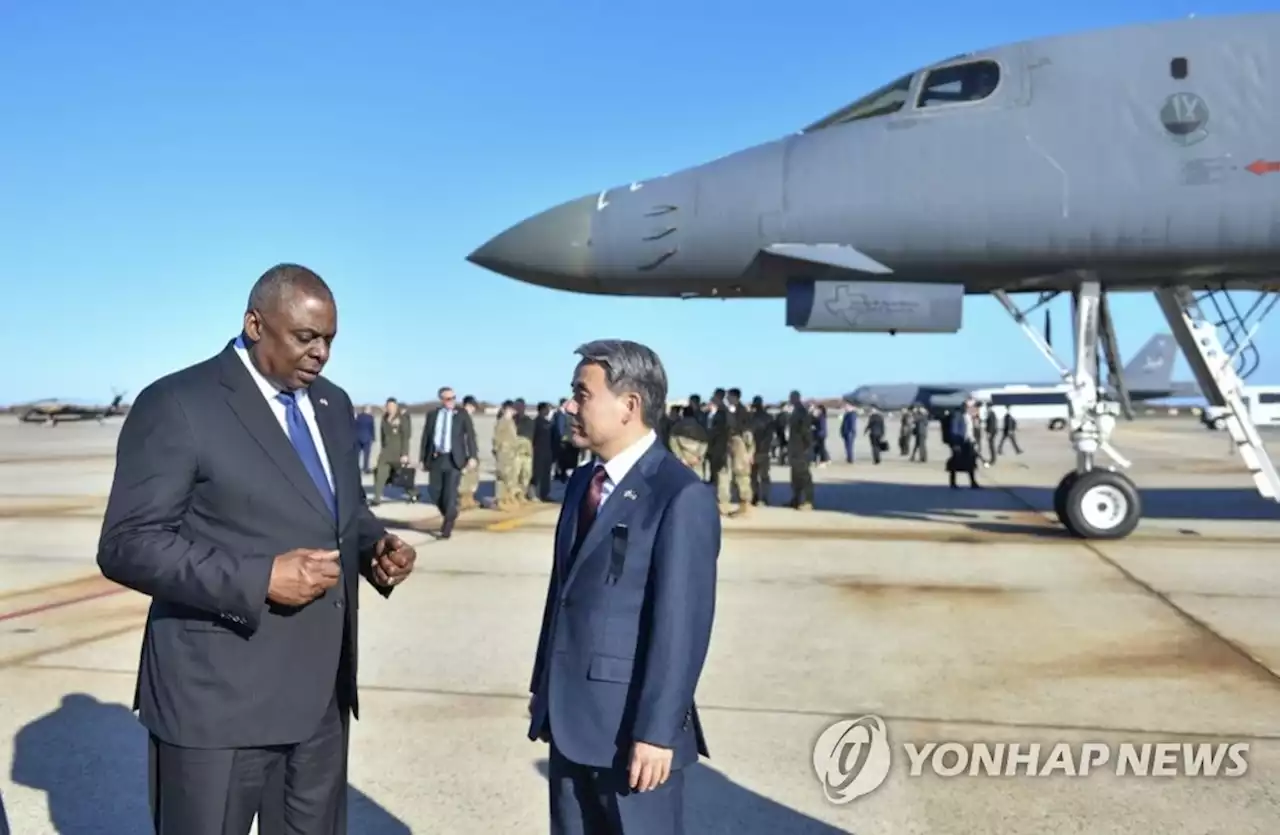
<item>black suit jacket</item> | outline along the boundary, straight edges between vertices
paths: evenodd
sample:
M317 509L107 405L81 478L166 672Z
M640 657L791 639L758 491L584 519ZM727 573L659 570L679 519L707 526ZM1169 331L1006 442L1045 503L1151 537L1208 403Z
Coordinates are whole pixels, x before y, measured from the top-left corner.
M352 404L343 390L321 376L309 389L335 483L338 519L329 511L262 392L230 345L215 357L161 379L142 390L128 413L118 441L117 464L98 549L98 563L105 577L153 598L145 629L134 704L144 725L160 739L178 746L201 748L249 747L298 742L313 734L335 692L357 717L358 575L372 582L372 552L386 530L367 507L361 481ZM340 550L343 582L305 607L295 608L268 603L266 596L275 555L300 547Z
M718 409L709 422L709 439L708 456L716 461L722 461L728 459L729 447L730 427L727 410L723 407Z
M451 440L449 457L457 468L464 469L470 459L479 459L478 446L474 424L469 413L465 409L459 408L454 411L454 418L450 427ZM420 445L420 460L424 468L428 467L437 454L434 441L436 428L440 413L438 408L429 413L425 422Z
M544 417L540 416L535 419L534 444L534 455L539 458L550 459L554 451L553 440L553 428L550 416Z

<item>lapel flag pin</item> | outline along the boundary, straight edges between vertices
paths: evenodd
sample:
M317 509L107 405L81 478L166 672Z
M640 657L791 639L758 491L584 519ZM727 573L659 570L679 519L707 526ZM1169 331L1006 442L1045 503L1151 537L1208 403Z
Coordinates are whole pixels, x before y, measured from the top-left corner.
M633 500L637 498L637 495L634 490L629 489L623 493L624 498Z

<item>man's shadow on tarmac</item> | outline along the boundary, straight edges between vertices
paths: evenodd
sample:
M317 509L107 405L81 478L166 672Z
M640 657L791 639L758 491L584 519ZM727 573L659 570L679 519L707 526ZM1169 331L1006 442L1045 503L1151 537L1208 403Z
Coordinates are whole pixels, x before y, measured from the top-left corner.
M152 831L147 782L147 732L124 704L102 702L87 694L68 694L56 710L25 725L15 738L11 780L16 784L46 792L50 821L59 835L134 835ZM413 835L410 827L357 789L348 786L349 831L363 835Z
M810 817L736 784L720 773L700 763L687 766L685 792L686 831L714 835L849 835L849 832ZM549 761L541 758L534 766L544 779L549 778Z

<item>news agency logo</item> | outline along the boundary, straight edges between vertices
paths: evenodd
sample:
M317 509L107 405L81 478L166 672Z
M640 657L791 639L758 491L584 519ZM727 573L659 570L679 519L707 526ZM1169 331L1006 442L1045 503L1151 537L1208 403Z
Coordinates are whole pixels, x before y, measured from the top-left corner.
M1179 742L1050 744L929 742L921 744L906 742L900 746L908 761L907 775L921 777L927 770L937 777L1084 776L1103 769L1117 776L1160 777L1193 776L1237 778L1247 774L1249 743L1201 743ZM870 715L835 722L821 733L813 748L813 766L828 801L843 805L873 792L886 781L893 760L885 722L880 716Z
M885 724L880 717L871 715L849 720L842 720L828 727L818 738L813 751L813 765L828 801L837 804L844 804L870 793L879 787L887 777L891 763L891 754Z

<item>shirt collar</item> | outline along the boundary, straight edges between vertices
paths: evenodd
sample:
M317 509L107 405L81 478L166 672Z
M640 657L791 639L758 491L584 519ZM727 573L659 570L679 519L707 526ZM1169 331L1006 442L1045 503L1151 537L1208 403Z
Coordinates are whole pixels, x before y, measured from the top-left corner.
M272 402L284 390L266 378L254 365L249 355L243 334L235 340L234 349L265 398ZM307 389L300 389L294 392L296 400L300 403L307 398Z
M656 432L650 430L647 434L617 455L610 461L603 464L609 479L614 485L619 484L622 480L641 458L657 440ZM597 456L596 464L602 463Z

